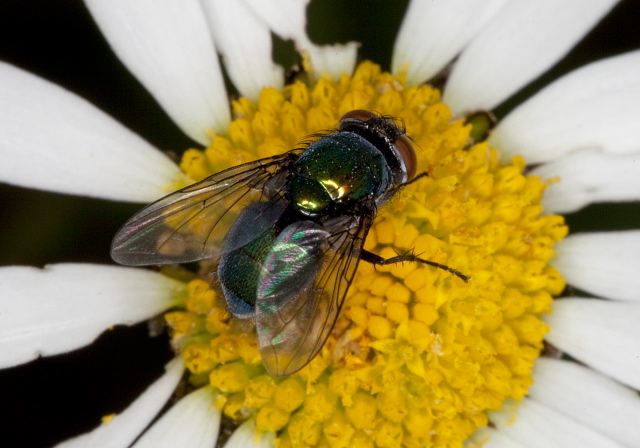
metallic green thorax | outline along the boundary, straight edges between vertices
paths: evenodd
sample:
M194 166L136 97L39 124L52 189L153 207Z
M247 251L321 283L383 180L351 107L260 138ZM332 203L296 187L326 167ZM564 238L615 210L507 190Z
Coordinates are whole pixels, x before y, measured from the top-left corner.
M354 202L371 195L376 195L387 190L392 182L392 172L380 151L364 138L352 132L338 132L325 137L310 146L293 165L293 172L297 174L291 180L288 187L289 198L298 210L305 215L314 216L333 204L347 213Z

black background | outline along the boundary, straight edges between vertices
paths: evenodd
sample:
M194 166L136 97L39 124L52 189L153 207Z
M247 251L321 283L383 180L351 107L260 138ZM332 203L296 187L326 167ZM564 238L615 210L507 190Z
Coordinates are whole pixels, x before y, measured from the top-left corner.
M166 336L149 338L146 323L129 328L118 328L103 335L91 346L69 354L51 357L0 372L0 397L3 411L1 443L29 447L48 446L95 427L101 416L121 411L161 373L164 364L172 357ZM80 0L0 0L0 60L11 63L61 85L89 100L161 149L179 154L189 147L197 147L167 117L154 100L126 70L112 53ZM119 227L139 206L24 189L0 184L0 266L11 265L41 266L53 263L72 262L113 263L108 256L111 239ZM406 1L364 0L312 1L308 11L310 19L309 34L316 43L362 41L360 56L389 68L394 38L406 7ZM625 0L560 63L517 97L497 110L499 116L555 78L590 61L640 48L639 24L640 1ZM573 232L578 231L640 228L640 207L636 204L593 205L567 218ZM291 43L281 42L276 46L277 60L288 64L295 59Z

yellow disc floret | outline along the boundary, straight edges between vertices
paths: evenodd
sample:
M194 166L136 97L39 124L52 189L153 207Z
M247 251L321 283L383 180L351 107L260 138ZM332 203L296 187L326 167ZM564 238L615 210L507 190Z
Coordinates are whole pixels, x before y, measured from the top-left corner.
M233 103L234 118L227 135L215 135L211 146L202 151L193 149L185 152L181 165L186 175L173 186L179 187L235 165L288 151L310 134L335 128L341 114L354 109L367 109L402 119L417 151L418 169L429 176L411 184L380 210L364 248L385 257L411 252L429 260L450 266L471 277L468 283L441 269L409 263L380 267L361 262L333 332L318 356L301 371L287 378L272 378L262 366L254 334L233 324L214 290L201 278L190 282L183 309L169 312L165 317L173 332L173 342L193 376L192 383L214 387L219 393L215 404L236 422L255 417L258 431L276 431L279 447L461 447L474 431L488 423L487 412L523 398L532 382L531 369L543 346L543 338L548 329L539 316L550 311L551 298L564 290L564 280L549 262L554 255L553 246L568 233L562 217L543 215L540 200L545 187L539 178L524 175L525 161L517 156L506 166L486 142L470 144L470 126L453 119L438 91L426 85L407 87L403 75L393 76L371 63L363 62L352 77L344 75L338 80L321 79L311 85L297 81L280 91L265 88L256 104L243 98Z

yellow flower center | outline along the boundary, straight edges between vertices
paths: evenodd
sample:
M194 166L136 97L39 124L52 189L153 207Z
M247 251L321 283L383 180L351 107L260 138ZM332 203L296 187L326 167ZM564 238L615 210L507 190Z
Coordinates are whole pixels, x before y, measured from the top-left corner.
M541 215L540 199L545 187L539 178L523 175L524 159L515 156L511 164L501 164L496 151L485 142L469 145L471 126L453 120L438 91L426 85L407 87L403 75L396 77L365 61L350 78L344 74L340 80L321 79L311 86L298 81L280 91L265 88L257 104L243 98L233 103L235 117L226 136L217 135L204 151L192 149L185 152L181 165L187 176L172 187L180 187L235 165L288 151L308 135L336 127L339 117L349 110L364 109L403 119L417 152L419 172L425 171L430 175L411 184L380 210L364 248L387 258L412 251L420 257L444 264L472 277L468 283L440 269L413 263L377 267L361 262L333 332L318 356L298 373L284 378L271 378L262 365L254 334L231 321L220 298L204 279L190 280L183 308L165 315L173 333L173 343L182 355L194 385L214 387L218 392L216 404L235 422L255 417L259 431L277 431L278 447L460 447L476 429L488 424L487 411L500 409L506 400L522 400L532 382L531 369L543 346L543 338L548 329L539 316L550 311L551 300L566 286L560 274L547 263L554 256L553 245L568 233L562 217ZM212 270L204 261L203 272Z

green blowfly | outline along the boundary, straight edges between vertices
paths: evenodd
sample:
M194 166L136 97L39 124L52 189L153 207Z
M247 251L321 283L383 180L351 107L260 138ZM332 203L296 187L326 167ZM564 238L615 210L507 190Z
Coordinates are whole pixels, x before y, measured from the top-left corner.
M171 194L147 206L127 221L114 238L110 255L116 262L127 265L145 265L189 262L211 258L218 264L210 285L223 292L229 313L239 319L254 319L260 352L266 369L274 376L284 376L296 372L312 360L321 349L333 328L360 260L379 265L408 261L422 263L446 270L466 281L466 276L451 268L409 254L386 259L362 249L379 207L406 185L426 175L416 175L416 154L402 127L395 119L364 110L354 110L343 115L336 130L312 136L311 142L283 154L258 160L225 170Z

